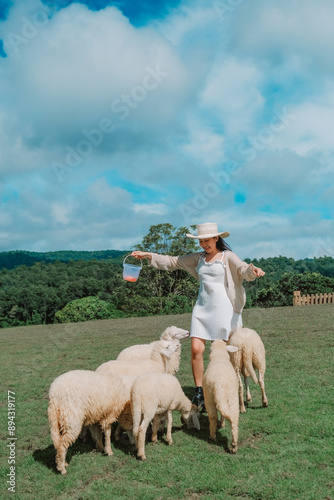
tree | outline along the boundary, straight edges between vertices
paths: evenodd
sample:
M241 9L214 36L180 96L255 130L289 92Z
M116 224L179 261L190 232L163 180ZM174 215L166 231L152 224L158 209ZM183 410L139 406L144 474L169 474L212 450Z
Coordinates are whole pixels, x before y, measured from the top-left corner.
M185 236L189 231L187 227L176 228L172 225L168 223L159 224L150 226L148 234L144 236L141 244L136 247L139 250L171 255L184 255L198 250L199 248L194 239L191 239ZM194 229L195 225L190 227Z
M55 319L57 323L77 322L90 320L103 319L122 317L124 315L119 311L117 311L114 305L105 301L99 299L95 297L85 297L85 298L74 300L70 302L62 309L55 314Z
M150 227L148 234L144 236L141 244L136 247L140 250L175 256L188 254L199 250L196 240L185 237L189 231L187 227L176 228L170 224L158 224ZM153 297L158 297L187 296L190 302L197 296L198 285L195 279L185 271L179 270L168 272L153 269L148 266L144 266L141 276L141 279L145 280L148 288Z
M306 273L298 274L294 272L289 273L285 273L277 283L266 288L262 288L259 293L258 304L263 307L288 306L293 304L293 292L299 290L302 295L316 293L333 293L334 287L334 279L317 273Z

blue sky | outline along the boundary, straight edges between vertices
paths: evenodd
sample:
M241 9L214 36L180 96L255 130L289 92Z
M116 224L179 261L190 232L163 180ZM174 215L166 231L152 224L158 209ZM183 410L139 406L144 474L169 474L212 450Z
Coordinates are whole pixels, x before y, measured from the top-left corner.
M0 3L0 166L0 251L20 249L38 251L69 250L127 249L139 243L152 224L169 222L178 227L207 222L217 222L220 228L231 233L229 243L240 257L256 258L283 255L296 259L334 254L333 208L334 190L333 146L334 62L330 49L334 41L331 20L334 16L334 4L329 0L251 0L205 0L127 2L94 1L75 3L67 1L14 0Z

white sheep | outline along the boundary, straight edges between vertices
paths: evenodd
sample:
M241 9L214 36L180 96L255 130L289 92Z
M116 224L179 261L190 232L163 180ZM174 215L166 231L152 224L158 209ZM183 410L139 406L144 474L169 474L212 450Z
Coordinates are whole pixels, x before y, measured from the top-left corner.
M61 375L52 382L49 392L49 398L48 415L52 439L56 452L56 462L57 470L62 474L66 474L66 454L69 446L77 439L83 426L87 426L98 423L105 435L105 452L108 456L113 454L110 443L111 425L118 418L129 399L129 394L120 377L102 374L87 370L74 370Z
M137 360L146 359L150 358L152 351L154 347L159 341L155 341L148 344L140 344L131 346L121 351L116 360ZM160 340L175 341L178 346L181 346L179 341L189 336L189 331L179 328L175 326L167 327L160 336Z
M168 444L172 444L172 411L175 410L179 411L183 419L188 427L194 426L196 429L200 429L198 408L186 397L182 389L178 380L172 375L164 373L146 373L136 378L131 389L131 407L133 423L133 432L135 439L137 450L137 456L146 461L145 450L146 429L153 418L152 429L152 441L156 442L160 421L160 417L167 415L167 432L166 439Z
M160 340L155 344L149 359L137 360L112 360L102 364L95 371L99 373L107 373L119 375L139 375L148 372L164 372L173 374L178 371L180 362L180 347L173 341Z
M231 346L227 346L223 340L215 340L211 346L209 359L209 363L203 377L203 388L205 405L209 420L210 437L215 441L218 423L217 409L220 413L222 418L222 426L224 426L225 418L230 421L232 432L232 437L231 452L236 453L237 449L239 417L238 384L237 376L230 360L228 351L237 350Z
M238 351L231 354L231 361L237 373L239 384L239 391L240 409L241 413L246 412L243 397L243 386L241 377L241 373L243 374L245 383L248 403L252 401L249 386L249 375L255 383L259 383L262 394L262 403L263 407L268 407L268 400L265 391L264 376L266 368L265 347L260 337L255 330L247 328L240 328L232 334L227 343L238 347ZM258 370L259 376L259 380L257 377L254 367Z

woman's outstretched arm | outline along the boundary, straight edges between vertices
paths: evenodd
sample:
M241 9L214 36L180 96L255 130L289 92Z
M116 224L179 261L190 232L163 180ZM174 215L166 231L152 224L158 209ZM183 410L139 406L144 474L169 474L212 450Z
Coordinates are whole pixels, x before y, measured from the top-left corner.
M131 255L137 259L149 259L150 263L152 259L152 254L149 252L137 251L133 251Z

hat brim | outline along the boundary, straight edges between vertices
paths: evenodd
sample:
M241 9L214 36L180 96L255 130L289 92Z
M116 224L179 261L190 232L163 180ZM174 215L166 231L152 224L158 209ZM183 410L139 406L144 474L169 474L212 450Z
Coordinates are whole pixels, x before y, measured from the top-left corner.
M186 234L187 237L194 239L208 239L213 237L220 236L223 238L226 238L231 235L230 234L229 232L225 231L225 232L210 234L205 234L198 236L199 235Z

